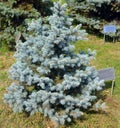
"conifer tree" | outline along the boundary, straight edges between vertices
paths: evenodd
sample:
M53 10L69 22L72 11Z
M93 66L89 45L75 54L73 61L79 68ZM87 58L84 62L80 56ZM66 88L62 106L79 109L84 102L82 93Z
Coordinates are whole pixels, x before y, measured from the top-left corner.
M31 22L33 23L29 24L28 30L33 34L26 38L25 42L18 41L20 42L16 46L16 51L14 57L16 58L16 62L12 65L9 71L11 80L18 81L7 88L8 93L4 95L4 99L6 103L7 103L12 107L14 112L21 112L25 111L31 115L37 112L40 112L44 114L44 116L48 116L51 120L55 122L62 125L67 122L71 122L74 118L78 118L83 115L83 111L88 109L92 106L92 102L96 99L95 93L103 88L104 82L99 80L97 76L97 72L95 67L90 66L90 61L94 56L94 50L92 53L89 49L87 52L79 52L77 55L74 51L75 48L73 44L75 41L86 39L86 33L84 30L80 30L81 26L82 25L78 25L74 27L72 25L72 19L68 17L66 11L67 5L65 4L62 5L60 1L55 3L53 9L52 7L53 14L45 19L47 20L43 22L41 18L38 19Z

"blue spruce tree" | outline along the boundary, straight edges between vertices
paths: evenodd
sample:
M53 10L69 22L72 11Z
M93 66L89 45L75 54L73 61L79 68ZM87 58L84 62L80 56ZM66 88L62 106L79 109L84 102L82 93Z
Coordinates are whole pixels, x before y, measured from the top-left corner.
M44 116L48 116L51 120L55 122L62 125L67 122L71 122L74 118L78 118L83 115L83 111L88 109L92 106L92 102L96 99L95 92L101 90L104 82L99 80L97 76L97 72L95 68L90 65L90 60L94 57L94 53L89 50L86 52L74 53L74 45L72 45L75 41L85 39L86 33L84 30L80 30L81 25L73 27L71 18L67 17L66 13L66 9L67 5L65 4L62 5L60 1L56 3L54 3L54 7L52 9L53 15L46 17L46 21L42 21L42 19L35 20L29 25L28 29L31 33L30 37L26 37L26 41L24 42L19 41L19 42L16 46L16 51L14 57L16 58L16 62L11 67L9 71L11 79L15 81L12 85L7 88L8 93L4 95L4 99L6 103L7 103L12 107L14 112L21 112L25 111L31 115L37 112L40 112L44 114Z

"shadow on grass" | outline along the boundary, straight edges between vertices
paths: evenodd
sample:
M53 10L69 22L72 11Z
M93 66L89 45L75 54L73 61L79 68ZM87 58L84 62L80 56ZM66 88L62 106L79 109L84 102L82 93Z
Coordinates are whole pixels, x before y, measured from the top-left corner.
M109 93L103 93L107 90L110 89L111 91L112 87L112 81L107 81L106 80L105 85L102 90L103 91L98 92L97 95L98 99L106 100L105 99L107 98L108 94ZM114 81L113 91L114 93L115 83ZM109 95L111 95L110 93Z

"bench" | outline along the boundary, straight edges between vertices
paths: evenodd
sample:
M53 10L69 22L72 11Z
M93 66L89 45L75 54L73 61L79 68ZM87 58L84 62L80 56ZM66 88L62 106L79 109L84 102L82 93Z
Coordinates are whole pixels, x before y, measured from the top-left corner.
M98 76L100 80L108 81L112 81L111 96L113 93L114 86L115 80L115 72L113 67L109 67L111 68L106 68L99 70L98 71Z
M114 33L113 40L113 42L115 42L116 32L116 26L114 25L106 25L103 27L104 37L104 44L106 40L106 34L113 33Z

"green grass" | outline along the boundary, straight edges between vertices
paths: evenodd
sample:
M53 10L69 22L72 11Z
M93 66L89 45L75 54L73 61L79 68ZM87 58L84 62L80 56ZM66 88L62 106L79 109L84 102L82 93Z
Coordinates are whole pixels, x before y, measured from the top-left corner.
M96 50L97 55L96 56L96 60L93 60L91 63L98 69L109 67L114 67L115 69L116 80L115 78L116 85L114 91L113 96L110 96L110 88L106 89L102 92L102 96L105 97L104 101L105 100L108 106L108 108L106 112L90 113L85 114L83 118L78 120L75 120L75 122L69 125L65 126L60 126L60 128L120 128L120 107L119 109L120 103L120 53L120 42L112 43L108 42L104 44L103 39L98 38L94 36L90 35L91 36L88 36L89 41L80 41L75 44L76 48L76 52L79 50L86 50L89 48L93 49L91 50ZM11 108L7 105L3 103L3 96L6 92L6 87L10 85L12 81L8 79L8 77L7 73L9 68L14 62L13 56L13 52L11 52L7 51L4 47L4 50L0 48L0 128L53 128L53 124L50 120L39 113L36 113L35 115L28 117L25 113L15 114L13 112Z
M0 55L8 51L8 48L6 46L2 45L1 47L0 45Z
M53 2L57 2L59 0L52 0ZM65 3L65 0L62 0L62 3Z

